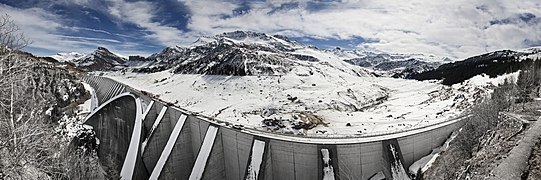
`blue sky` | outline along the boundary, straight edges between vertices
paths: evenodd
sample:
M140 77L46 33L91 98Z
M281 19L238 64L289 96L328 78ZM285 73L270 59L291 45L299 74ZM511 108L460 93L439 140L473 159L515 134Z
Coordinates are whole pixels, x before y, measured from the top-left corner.
M245 30L284 35L301 42L314 45L321 48L341 47L346 49L369 48L398 53L422 53L459 59L486 52L503 49L519 49L541 45L541 2L537 0L523 0L519 2L511 0L455 0L451 2L442 0L421 0L399 1L388 0L368 1L334 1L330 0L310 1L255 1L169 0L149 1L127 0L0 0L0 12L9 14L30 40L34 41L25 50L41 56L64 52L78 51L88 53L100 45L124 55L147 55L158 52L167 46L180 45L188 45L201 36L210 36L228 31Z

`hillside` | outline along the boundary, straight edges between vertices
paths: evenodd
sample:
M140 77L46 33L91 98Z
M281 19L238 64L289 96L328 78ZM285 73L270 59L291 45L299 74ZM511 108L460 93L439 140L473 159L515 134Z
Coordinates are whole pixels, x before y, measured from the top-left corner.
M0 179L78 179L82 177L89 177L98 178L97 163L94 150L85 145L95 143L90 132L83 130L82 121L85 115L80 113L90 111L84 105L89 97L86 87L78 78L80 71L69 64L61 63L45 58L36 57L31 54L15 50L10 50L1 52L0 75L0 88L2 92L0 96L0 128ZM73 146L69 146L71 142Z
M462 61L458 61L441 65L436 69L431 70L424 72L412 74L406 77L409 78L419 80L428 80L432 79L443 80L441 84L450 85L462 82L477 75L484 74L494 77L507 73L515 72L531 63L535 60L541 57L541 49L537 48L531 48L523 51L502 50L484 54L468 58Z

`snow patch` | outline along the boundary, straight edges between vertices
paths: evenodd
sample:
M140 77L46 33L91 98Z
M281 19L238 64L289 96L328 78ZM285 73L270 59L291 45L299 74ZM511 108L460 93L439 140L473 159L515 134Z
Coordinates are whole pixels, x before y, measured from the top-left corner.
M183 114L179 118L167 142L165 147L162 152L158 161L153 170L151 174L150 179L158 179L165 164L178 138L185 123L187 116Z
M515 81L512 83L516 83L516 81L520 72L521 71L517 71L515 72L502 75L492 78L485 74L476 75L468 80L465 81L465 84L471 84L477 86L481 86L492 85L496 86L500 85L504 83L505 79L509 78Z
M379 172L373 175L369 180L385 180L386 178L383 172L381 171L379 171Z
M262 165L263 157L265 149L265 142L260 140L254 140L254 143L252 147L252 153L250 161L250 164L248 168L248 174L246 178L246 180L256 180L259 174L261 165Z
M212 147L214 143L218 129L218 127L213 126L209 126L199 152L196 160L189 178L189 180L198 180L202 178L206 163L212 150Z
M329 154L329 150L327 149L321 149L322 157L323 163L324 161L323 174L323 180L335 180L334 169L330 162L331 162L330 156Z
M88 84L84 82L81 82L86 90L90 93L91 96L90 99L89 99L83 103L82 107L82 111L85 112L91 112L98 107L99 103L98 104L98 100L95 89Z
M396 180L410 180L410 179L400 160L400 159L398 156L398 152L396 152L395 148L391 143L390 146L389 144L390 148L392 154L395 161L391 164L391 168L392 178Z
M416 161L407 169L409 169L409 173L415 175L413 176L417 176L417 173L420 168L421 172L425 172L432 164L437 158L440 154L442 152L446 151L449 146L450 142L459 134L457 132L453 132L451 135L445 142L442 146L434 148L431 153L432 154L427 155Z

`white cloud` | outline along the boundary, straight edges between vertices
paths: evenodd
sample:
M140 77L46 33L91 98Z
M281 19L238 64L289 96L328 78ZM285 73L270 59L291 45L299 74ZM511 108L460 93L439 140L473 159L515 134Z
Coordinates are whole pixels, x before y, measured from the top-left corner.
M96 9L120 23L132 23L148 32L145 38L166 46L192 43L198 36L219 34L225 31L246 30L300 37L347 39L359 36L366 39L379 40L360 44L358 48L375 48L383 51L405 53L424 53L455 58L464 58L486 52L502 49L514 49L525 48L528 42L541 43L541 3L537 0L524 0L519 3L511 0L457 0L453 1L431 0L391 1L393 0L329 2L321 9L311 9L310 3L303 1L299 2L299 8L282 10L269 14L272 9L280 7L283 1L275 1L259 3L250 3L250 11L242 15L234 15L233 10L242 6L235 2L188 0L182 1L191 11L187 29L192 31L185 32L175 27L164 25L159 22L157 1L146 1L106 0L102 2L86 0L57 0L58 3L74 4ZM110 39L88 38L65 36L61 30L80 31L90 31L126 38L127 35L111 33L102 30L77 27L67 27L61 17L38 8L19 9L0 4L0 11L10 14L27 36L34 41L33 47L59 51L74 50L86 52L92 50L88 48L102 45L100 42L113 44L119 50L132 53L129 49L139 45L132 43L120 43L116 40ZM519 14L531 13L537 17L537 23L527 23L519 19ZM147 46L142 41L139 46ZM491 23L500 21L505 23Z
M0 4L0 11L8 14L14 22L14 23L20 27L21 31L27 39L31 40L33 42L28 47L38 48L58 50L65 48L72 48L74 44L72 44L69 42L63 42L62 36L55 34L58 29L62 27L59 18L43 10L38 8L24 9L19 9Z
M193 40L193 37L189 36L189 33L185 33L175 27L172 27L160 24L160 23L153 20L153 18L159 18L154 14L156 11L156 6L151 2L144 1L132 2L127 2L123 0L111 0L113 5L109 7L109 13L118 19L122 21L132 23L136 25L141 28L143 28L152 33L146 37L156 40L164 45L169 46L175 45L181 43L185 43L187 39Z
M77 27L70 27L64 24L62 17L58 16L39 8L22 9L11 7L6 5L0 4L0 12L8 14L15 23L20 29L24 36L32 42L27 48L41 49L33 53L37 55L42 56L51 55L51 53L58 52L74 51L88 53L93 51L97 46L104 46L115 52L128 55L135 54L148 55L155 52L144 52L133 50L137 47L145 46L149 47L153 45L136 44L132 42L123 42L113 39L86 37L64 35L61 31L90 31L117 36L126 37L126 35L112 33L102 30Z
M390 52L411 53L424 53L457 58L462 58L494 50L509 48L516 49L525 47L524 40L529 40L535 42L541 42L541 23L531 24L515 21L511 24L491 25L490 22L494 20L515 17L523 13L531 13L541 18L541 6L538 0L524 0L519 3L509 0L468 0L446 1L422 0L401 1L379 0L377 1L354 1L343 3L333 3L323 9L315 10L307 10L307 3L300 2L301 8L268 14L271 9L279 4L261 3L253 5L249 13L239 16L232 16L232 10L240 5L237 4L211 1L191 1L185 2L193 12L192 18L188 26L192 30L209 35L238 29L259 31L269 33L277 33L294 36L307 36L323 38L348 39L354 36L381 40L377 42L361 44L362 47L371 47ZM222 19L222 15L230 15L232 18Z

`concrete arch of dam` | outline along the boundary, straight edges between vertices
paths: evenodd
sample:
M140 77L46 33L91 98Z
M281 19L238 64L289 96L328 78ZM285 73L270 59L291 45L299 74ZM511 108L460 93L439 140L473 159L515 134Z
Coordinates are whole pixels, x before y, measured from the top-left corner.
M406 169L414 162L431 153L431 150L443 144L450 134L462 125L460 117L435 125L409 131L367 137L347 138L317 138L295 137L263 132L249 129L236 129L176 107L169 106L165 103L147 96L143 93L111 79L95 76L86 76L82 79L94 88L100 104L107 106L121 105L119 108L99 108L92 114L99 114L105 123L110 114L126 122L136 122L137 118L123 115L136 111L141 114L140 139L136 141L125 136L115 136L110 133L99 133L103 127L107 132L115 130L129 133L137 132L135 126L128 123L124 124L94 126L100 140L107 137L124 148L101 148L101 143L99 151L117 151L98 154L103 154L124 154L117 164L131 158L135 165L132 168L131 178L136 179L297 179L322 179L326 176L332 176L336 179L367 179L381 171L388 178L392 178L390 159L391 150L398 150L398 156ZM128 156L125 144L131 144L137 141L137 157ZM140 108L127 102L127 98L141 101ZM122 177L130 179L127 175ZM113 118L114 122L119 122Z
M142 162L140 155L140 150L139 146L142 133L141 131L142 123L142 109L140 100L130 93L123 93L108 100L96 109L84 120L84 124L92 126L95 133L99 141L98 154L101 164L105 165L105 169L119 172L119 176L131 179L133 176L144 176L145 172L139 167Z

